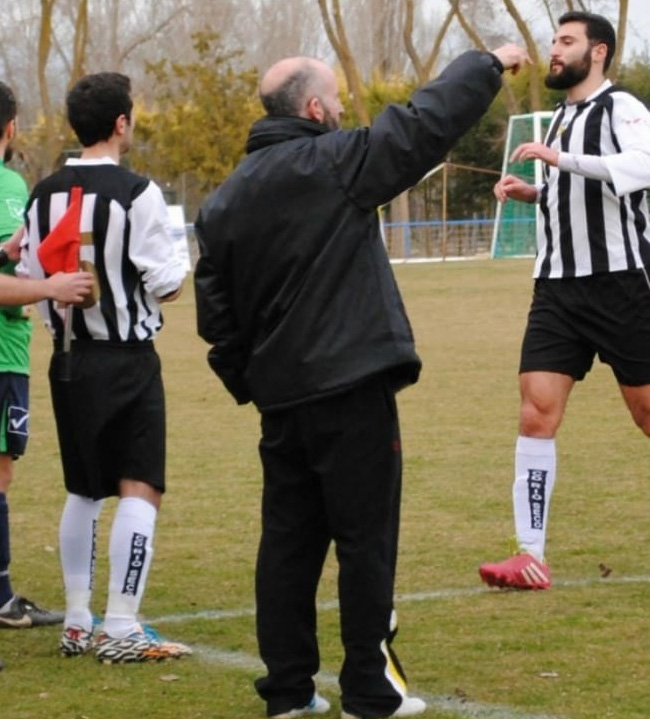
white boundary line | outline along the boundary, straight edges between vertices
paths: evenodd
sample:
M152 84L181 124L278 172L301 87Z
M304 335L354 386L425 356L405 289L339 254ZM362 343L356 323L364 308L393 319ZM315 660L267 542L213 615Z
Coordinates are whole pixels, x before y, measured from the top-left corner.
M492 594L512 593L508 590L491 589L485 587L455 588L436 590L425 592L395 595L395 604L423 601L435 601ZM146 620L148 624L171 624L203 619L213 621L251 617L255 615L255 609L251 607L228 610L207 610L190 613L175 614ZM643 584L650 583L650 575L641 575L637 576L628 576L574 580L553 580L553 587L574 588L592 586L605 586L609 584ZM338 609L338 600L333 600L318 603L318 611L329 611Z
M562 719L562 717L524 712L502 705L483 704L452 696L431 695L415 690L414 694L423 698L430 709L449 714L458 719ZM197 657L207 663L223 665L250 673L265 671L263 663L257 658L241 652L234 652L196 644L193 648ZM435 601L500 593L504 591L479 587L474 588L455 588L436 590L426 592L396 595L395 604L425 601ZM255 608L241 608L232 610L212 610L172 615L149 620L150 624L170 624L203 619L211 621L217 621L254 616ZM617 585L650 583L650 575L575 580L555 580L553 586L569 588L613 584ZM338 678L329 672L319 672L317 679L319 685L338 691ZM338 601L319 602L318 611L326 611L338 609Z
M451 696L435 695L429 695L416 690L412 694L419 696L426 702L428 709L449 714L459 719L562 719L556 716L526 713L503 705L482 704ZM258 659L241 652L232 652L205 646L195 646L192 647L196 656L206 663L223 665L251 673L257 672L265 673L265 668L262 662ZM324 687L328 690L339 691L338 678L331 673L320 671L315 679L320 688Z

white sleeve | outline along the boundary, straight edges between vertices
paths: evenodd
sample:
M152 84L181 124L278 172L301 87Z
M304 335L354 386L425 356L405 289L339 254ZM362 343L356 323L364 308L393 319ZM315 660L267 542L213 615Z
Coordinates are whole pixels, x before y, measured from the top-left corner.
M559 152L558 167L560 170L578 174L587 178L607 182L612 182L612 177L605 157L597 155L581 155L564 152Z
M644 104L628 93L618 92L613 95L612 125L620 146L620 153L602 156L609 171L617 197L650 187L650 113Z
M186 274L185 266L175 247L171 231L167 208L160 188L154 182L150 182L144 192L133 201L129 216L131 231L129 254L130 259L142 274L145 289L156 297L160 298L179 289Z

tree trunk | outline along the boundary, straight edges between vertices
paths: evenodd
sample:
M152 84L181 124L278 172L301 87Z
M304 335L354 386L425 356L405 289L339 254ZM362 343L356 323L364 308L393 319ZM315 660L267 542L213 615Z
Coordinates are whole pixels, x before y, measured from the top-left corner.
M341 12L339 0L332 0L332 11L331 16L327 0L318 0L325 30L328 38L335 52L343 70L351 97L354 109L359 123L367 127L370 123L370 117L363 98L363 87L357 64L351 51Z
M46 138L44 153L43 169L47 171L51 168L56 152L55 148L56 142L55 123L54 114L46 74L46 70L51 48L52 22L52 17L55 0L41 0L41 19L39 35L37 72L41 104L44 118Z
M532 63L529 75L529 94L531 110L538 111L542 109L540 69L541 65L537 46L527 25L518 10L513 0L503 0L505 6L508 12L514 20L518 30L524 39L527 51Z
M619 0L619 12L617 32L617 43L616 50L608 75L613 82L615 82L620 70L624 48L626 37L626 31L629 5L627 0Z

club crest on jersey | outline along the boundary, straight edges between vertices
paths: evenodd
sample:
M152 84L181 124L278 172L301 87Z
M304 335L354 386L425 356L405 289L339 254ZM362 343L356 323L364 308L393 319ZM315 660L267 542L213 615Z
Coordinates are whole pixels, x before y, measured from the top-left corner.
M9 216L13 219L21 224L23 223L23 218L25 207L23 202L19 200L12 198L6 198L5 202Z
M531 529L542 530L544 521L546 497L546 485L547 471L538 469L529 469L527 482L528 484L528 491L531 521Z

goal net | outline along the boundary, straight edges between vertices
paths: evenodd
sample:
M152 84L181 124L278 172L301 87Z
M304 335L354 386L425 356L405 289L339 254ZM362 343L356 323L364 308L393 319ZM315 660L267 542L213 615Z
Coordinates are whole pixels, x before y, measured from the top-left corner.
M534 256L536 252L536 229L538 210L538 205L512 201L497 204L491 250L491 257L496 258ZM553 112L535 112L528 114L510 116L508 126L502 171L503 175L510 174L515 175L532 184L539 184L542 180L542 164L540 160L513 163L508 162L512 152L521 144L527 142L541 142L546 134Z

